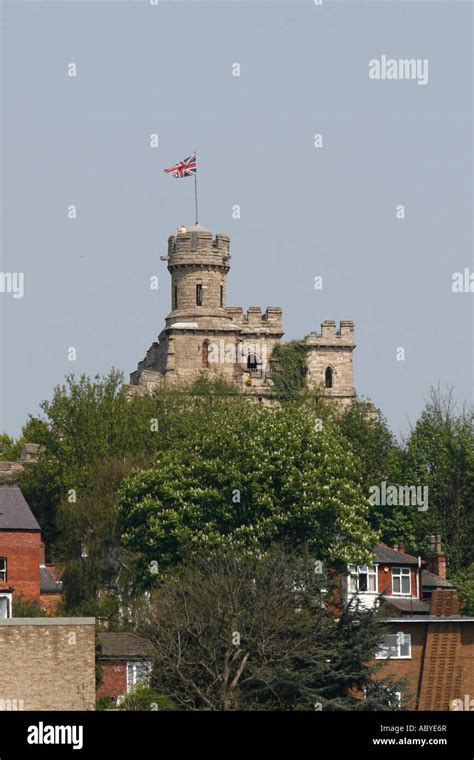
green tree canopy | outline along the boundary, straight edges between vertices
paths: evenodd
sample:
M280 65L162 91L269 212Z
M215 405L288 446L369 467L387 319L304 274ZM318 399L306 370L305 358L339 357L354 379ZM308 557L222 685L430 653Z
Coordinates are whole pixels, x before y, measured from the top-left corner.
M366 521L368 506L357 481L355 461L345 440L334 425L327 423L320 430L314 419L298 404L270 410L245 399L219 402L213 408L190 408L189 415L194 418L193 428L187 438L171 444L167 450L160 452L152 468L138 472L122 483L120 490L119 509L122 541L125 546L142 554L147 563L157 561L162 568L179 562L190 544L196 548L214 545L232 545L258 551L277 541L285 540L291 543L309 542L318 557L354 561L364 555L375 536Z

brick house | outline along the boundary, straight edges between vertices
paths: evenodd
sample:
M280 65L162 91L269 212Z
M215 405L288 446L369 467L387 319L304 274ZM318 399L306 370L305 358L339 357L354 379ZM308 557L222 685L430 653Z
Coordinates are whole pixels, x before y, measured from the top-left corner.
M104 697L110 697L116 702L121 700L123 696L131 692L138 683L147 683L152 670L153 650L151 644L136 634L127 632L104 632L98 634L99 646L98 663L101 669L102 681L97 690L97 698Z
M403 548L393 548L380 544L375 547L373 564L362 566L349 565L343 585L346 598L357 596L364 607L373 607L380 599L388 614L384 622L387 632L376 659L384 661L381 670L382 675L392 674L395 678L405 678L407 683L406 693L400 694L401 705L416 710L442 710L457 709L454 705L467 704L474 695L474 617L463 616L456 589L446 578L446 558L442 550L439 536L432 536L431 550L426 560L407 554Z
M45 549L41 537L41 529L18 486L0 485L0 618L11 618L13 601L21 595L23 601L36 601L49 612L53 613L61 596L62 586L56 567L45 563Z

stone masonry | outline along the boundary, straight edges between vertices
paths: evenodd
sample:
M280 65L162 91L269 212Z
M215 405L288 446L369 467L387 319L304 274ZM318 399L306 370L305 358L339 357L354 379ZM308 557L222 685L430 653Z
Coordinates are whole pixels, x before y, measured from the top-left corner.
M171 310L166 319L164 328L130 377L130 391L146 391L163 382L177 384L192 382L203 373L211 378L220 377L256 395L262 399L267 395L272 384L272 352L283 336L282 311L281 307L268 307L263 314L260 307L250 307L245 314L242 307L226 306L227 277L230 267L230 241L228 236L221 234L214 235L199 225L188 228L182 227L168 239L168 255L161 257L166 263L171 276ZM325 395L336 399L342 404L348 404L356 397L353 385L352 352L355 347L353 321L342 321L338 330L334 321L327 321L322 324L320 333L312 332L300 342L307 349L308 385L312 389L320 387Z
M13 618L0 620L0 657L2 664L0 674L0 708L22 710L95 710L95 618L39 618Z

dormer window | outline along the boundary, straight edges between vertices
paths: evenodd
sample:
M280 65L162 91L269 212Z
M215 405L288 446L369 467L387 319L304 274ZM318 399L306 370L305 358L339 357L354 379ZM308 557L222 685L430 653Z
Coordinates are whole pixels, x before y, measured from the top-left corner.
M392 595L411 595L411 572L409 567L392 567Z
M349 590L353 593L377 593L377 574L375 566L363 566L349 565Z

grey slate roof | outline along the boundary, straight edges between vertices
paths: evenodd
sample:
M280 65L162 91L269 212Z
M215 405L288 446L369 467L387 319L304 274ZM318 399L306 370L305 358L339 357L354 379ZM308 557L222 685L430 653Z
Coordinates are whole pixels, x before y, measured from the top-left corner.
M39 565L40 573L40 593L59 593L62 591L63 585L62 581L57 581L53 576L49 570L45 565Z
M100 657L121 659L140 658L145 658L150 659L153 655L153 647L148 641L133 633L125 632L104 632L98 634L101 651Z
M382 563L400 565L418 565L418 558L387 546L383 544L377 544L374 548L374 558L377 563Z
M435 588L452 588L455 586L445 578L441 577L423 569L421 575L422 583L422 587Z
M429 614L430 610L430 604L419 600L415 598L397 598L384 596L384 600L385 604L403 613L422 614Z
M20 489L16 486L0 485L0 530L29 530L40 531L40 527L25 499Z

